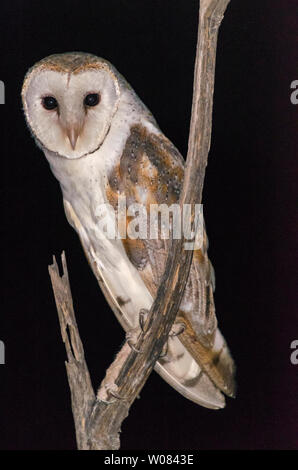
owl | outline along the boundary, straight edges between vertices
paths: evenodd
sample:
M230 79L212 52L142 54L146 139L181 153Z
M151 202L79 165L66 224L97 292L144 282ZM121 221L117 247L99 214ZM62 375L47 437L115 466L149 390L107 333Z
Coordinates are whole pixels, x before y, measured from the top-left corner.
M99 208L105 206L107 218L112 220L119 207L119 199L124 200L127 213L131 204L141 204L148 213L151 205L170 205L178 203L184 172L184 161L179 152L161 131L152 115L120 73L106 60L87 53L74 52L48 56L36 64L27 72L22 89L22 101L27 124L37 144L45 154L54 175L60 183L67 220L78 234L88 261L109 304L126 333L136 330L140 322L140 313L149 311L162 277L170 242L159 234L156 238L144 237L112 237L107 235ZM232 397L235 393L235 366L227 345L217 325L213 295L214 287L214 272L207 255L208 241L204 228L202 247L194 251L192 264L183 299L173 328L169 336L166 349L155 365L155 369L165 381L187 398L207 408L216 409L225 407L225 394Z

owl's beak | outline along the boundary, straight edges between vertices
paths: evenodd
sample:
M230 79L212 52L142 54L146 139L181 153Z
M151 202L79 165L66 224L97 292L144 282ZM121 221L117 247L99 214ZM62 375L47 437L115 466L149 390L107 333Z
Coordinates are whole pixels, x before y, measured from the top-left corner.
M66 133L70 143L73 150L75 150L76 145L78 137L79 137L79 131L77 128L73 127L70 127L66 129Z

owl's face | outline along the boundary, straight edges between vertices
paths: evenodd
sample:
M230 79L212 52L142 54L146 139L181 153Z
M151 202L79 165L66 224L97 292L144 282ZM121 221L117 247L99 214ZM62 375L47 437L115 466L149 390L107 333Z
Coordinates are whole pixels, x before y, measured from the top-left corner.
M117 77L106 62L99 59L87 60L88 56L83 56L74 53L57 56L51 56L33 67L28 74L23 86L22 95L24 110L28 124L34 136L42 147L57 154L62 157L73 159L91 154L101 146L109 130L113 116L116 111L119 99L119 86Z

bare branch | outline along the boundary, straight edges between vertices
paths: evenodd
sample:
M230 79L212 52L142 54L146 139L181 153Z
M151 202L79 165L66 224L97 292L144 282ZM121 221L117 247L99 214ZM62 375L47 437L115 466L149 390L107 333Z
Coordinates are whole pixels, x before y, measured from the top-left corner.
M68 363L66 360L66 366L72 401L72 408L75 424L77 443L80 449L87 448L86 437L86 417L90 415L93 404L95 400L95 395L93 390L87 365L85 359L83 346L80 337L74 312L71 292L66 262L64 251L62 257L63 274L60 278L59 269L56 261L53 257L53 265L49 266L49 270L59 318L62 338L66 348Z
M50 271L60 322L62 335L68 356L67 369L72 398L72 406L75 422L78 447L82 449L118 449L120 445L119 434L121 425L128 413L130 407L140 392L160 355L176 316L182 299L192 260L193 252L183 250L186 239L172 240L163 277L144 328L144 332L136 331L138 339L134 350L126 343L108 370L96 396L93 391L74 315L65 259L63 254L64 275L60 279L56 262L50 267ZM201 200L206 165L210 146L216 49L218 30L229 0L201 0L194 80L193 100L188 151L183 187L179 204L199 204ZM192 225L195 218L192 213ZM141 355L135 351L142 351ZM68 328L70 336L66 333Z

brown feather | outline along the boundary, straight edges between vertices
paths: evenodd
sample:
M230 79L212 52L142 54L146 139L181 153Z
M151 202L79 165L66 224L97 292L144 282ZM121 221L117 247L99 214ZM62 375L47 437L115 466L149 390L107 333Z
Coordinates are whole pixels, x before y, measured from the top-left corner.
M162 134L158 135L151 134L143 127L135 125L132 129L119 163L108 175L107 196L108 200L117 211L118 195L126 196L127 207L133 203L145 203L148 214L150 210L150 204L165 204L170 205L178 202L183 180L184 168L184 161L176 148ZM213 347L217 328L217 323L213 295L212 267L207 255L208 241L205 232L202 249L194 251L193 261L180 310L176 321L185 323L186 329L179 339L218 388L228 395L233 396L235 392L234 373L234 366L231 358L222 360L220 356L221 352L215 352ZM127 238L123 241L127 256L135 267L139 270L140 275L151 294L155 296L164 270L169 242L160 237L156 240L148 238L134 240ZM223 347L229 356L228 349L223 339ZM187 311L183 311L186 304L188 305ZM143 196L141 201L140 192Z

